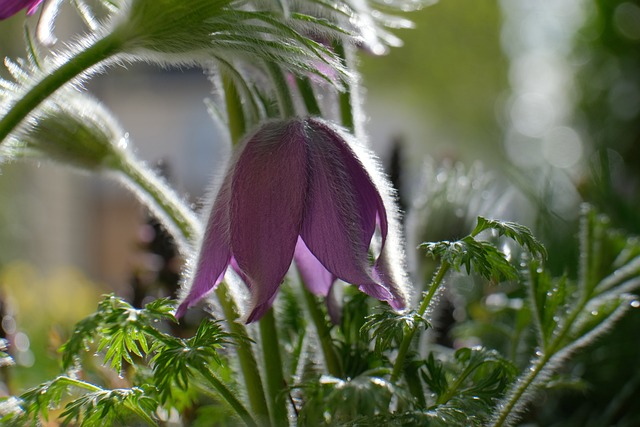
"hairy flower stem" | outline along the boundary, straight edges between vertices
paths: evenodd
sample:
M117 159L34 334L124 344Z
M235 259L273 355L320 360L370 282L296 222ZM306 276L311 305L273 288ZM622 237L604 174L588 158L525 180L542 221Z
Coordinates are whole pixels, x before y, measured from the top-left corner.
M291 89L281 68L275 63L270 62L266 64L276 92L276 95L280 109L280 114L282 118L295 117L296 114L294 101L291 95Z
M143 203L160 219L177 242L184 242L181 251L185 255L193 251L189 243L201 235L201 225L198 219L165 182L154 174L141 164L132 158L124 159L115 167L123 173L127 186L135 192ZM237 322L238 316L238 310L233 299L228 292L226 283L222 282L217 288L216 292L232 333L239 337L236 343L238 351L238 357L251 407L257 418L268 422L269 415L260 374L256 360L251 349L251 341L245 326Z
M410 346L417 331L420 326L420 322L415 322L412 328L406 330L396 358L391 376L391 382L395 383L398 379L403 369L405 359ZM423 300L417 312L417 316L424 317L425 313L438 289L441 285L446 274L450 270L450 265L447 261L443 261L435 275Z
M226 283L221 282L216 289L216 294L221 305L227 322L232 333L240 338L236 341L238 358L245 382L246 391L253 411L261 424L270 423L270 414L260 373L251 344L249 335L245 326L238 322L238 310L234 300L228 291ZM237 89L231 78L223 75L223 82L229 132L232 145L238 145L246 130L246 123L242 103Z
M562 345L577 318L587 305L589 298L582 297L576 307L572 310L563 326L555 336L555 339L548 345L543 354L535 363L533 367L523 379L519 382L515 391L509 395L508 401L502 405L499 413L495 421L491 426L498 427L505 425L511 413L527 390L535 380L540 373L544 370L550 360L563 348Z
M251 407L258 421L262 425L269 423L270 417L259 368L251 347L251 340L244 325L238 322L238 311L235 302L230 294L226 283L222 282L217 287L215 291L222 308L231 333L238 337L236 340L237 356L244 379L246 392L248 396Z
M193 242L199 238L202 232L200 223L196 215L164 180L152 172L143 164L132 156L120 159L114 167L124 174L125 183L160 221L165 228L173 237L181 254L186 257L193 253Z
M38 83L10 108L7 113L0 121L0 145L9 134L43 101L64 85L92 67L118 53L121 49L124 42L117 33L112 33L98 40L51 72Z
M231 390L212 372L208 366L203 364L198 371L224 399L236 412L248 427L257 427L258 425L243 404L239 401ZM219 397L214 395L214 398Z
M339 378L344 378L343 370L335 349L325 317L318 305L318 301L310 291L309 292L305 286L302 286L304 295L310 315L314 324L324 357L326 368L330 375Z
M353 109L351 87L345 82L346 89L338 94L339 100L341 124L353 134L355 130L354 112ZM346 66L347 64L346 53L344 45L339 41L334 44L334 50L336 54L342 61ZM355 69L355 67L348 67L351 69Z
M313 116L322 116L321 110L314 93L312 85L308 77L298 77L296 80L297 86L299 91L308 113Z
M222 81L225 99L225 104L227 112L228 128L232 144L235 145L241 140L246 130L246 123L241 99L236 86L231 77L226 74L222 74Z
M280 353L280 349L275 317L273 307L267 311L267 312L260 320L260 333L263 358L268 394L272 424L275 426L288 426L288 415L286 405L286 384L283 372L283 365Z
M286 383L284 379L282 359L280 353L280 349L274 312L272 308L259 320L259 327L262 346L263 360L267 386L269 406L272 424L276 426L288 426L288 415L286 405ZM281 115L286 117L295 115L295 109L284 74L278 65L271 63L266 64L275 87ZM238 141L234 140L234 144Z

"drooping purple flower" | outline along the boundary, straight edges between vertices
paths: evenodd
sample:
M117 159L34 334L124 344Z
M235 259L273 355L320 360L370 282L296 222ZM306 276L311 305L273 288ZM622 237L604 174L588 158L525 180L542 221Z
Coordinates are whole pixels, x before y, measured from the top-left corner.
M358 286L360 290L399 309L405 308L408 301L402 256L395 228L388 225L396 219L388 209L392 201L375 171L368 171L346 136L326 122L311 118L296 118L266 123L248 139L232 161L214 201L193 273L177 312L178 317L201 299L223 279L227 267L231 265L248 286L251 294L251 305L247 323L259 319L270 307L293 259L309 291L326 297L336 279ZM370 261L371 244L376 228L380 231L379 253Z
M27 15L31 15L34 14L37 8L44 0L0 0L0 20L6 19L14 15L23 9L27 9Z

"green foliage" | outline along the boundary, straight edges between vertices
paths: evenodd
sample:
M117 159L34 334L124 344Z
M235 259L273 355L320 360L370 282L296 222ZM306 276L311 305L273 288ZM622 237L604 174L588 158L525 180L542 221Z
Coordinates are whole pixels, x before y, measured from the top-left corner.
M89 349L90 344L97 340L97 351L106 350L103 363L108 364L119 373L122 369L124 361L134 366L134 357L142 357L150 352L149 337L157 337L160 333L155 328L161 320L176 321L172 313L173 309L172 302L167 299L161 299L153 301L142 310L136 309L122 299L109 295L99 304L98 309L94 314L79 322L69 340L61 347L63 369L71 368L80 354Z
M209 364L213 362L219 365L223 364L216 350L230 344L231 335L223 331L219 323L207 319L202 322L193 337L185 340L164 335L161 340L156 341L153 348L155 354L152 359L154 380L159 393L160 401L164 403L171 398L176 391L188 391L191 378L198 372L207 375L213 375L213 371Z
M38 414L45 420L49 420L49 409L59 407L64 398L77 390L82 390L87 392L69 402L59 416L62 420L62 425L98 426L109 425L135 417L144 421L149 425L156 425L154 412L157 408L157 404L146 391L138 387L123 389L106 390L83 381L66 376L60 376L53 380L40 385L23 393L20 397L20 403L21 411L1 419L11 425L22 425L27 424L29 418L33 417L32 425L37 425Z
M494 230L498 232L499 236L505 236L515 241L521 246L525 248L532 256L536 257L547 258L547 252L544 246L533 235L530 229L522 225L512 222L487 219L480 216L477 220L477 225L470 235L475 236L486 230Z
M415 311L411 311L406 313L398 313L383 307L374 313L367 316L366 321L361 330L365 337L370 336L374 342L374 349L377 353L381 353L394 347L400 345L406 332L421 326L427 329L430 325L426 319Z
M155 300L142 309L136 309L123 300L110 294L98 305L98 309L94 314L79 322L69 340L61 348L64 369L73 368L72 375L63 375L27 391L20 396L15 411L3 411L0 415L5 422L20 425L32 420L34 426L40 417L45 420L49 419L49 409L63 407L62 411L58 416L65 425L98 426L120 424L133 417L143 421L148 425L156 425L158 419L157 410L165 405L167 409L173 407L186 408L195 396L192 389L216 390L216 398L227 401L248 424L253 425L251 416L219 377L213 366L222 367L223 361L217 352L236 338L225 332L217 321L205 319L191 338L178 338L160 330L164 322L175 322L173 315L173 303L167 299ZM104 364L121 374L126 364L135 372L132 376L134 383L130 388L107 389L72 376L80 367L82 353L91 351L91 344L96 344L97 351L103 353Z
M477 225L471 234L455 242L444 241L424 243L420 246L425 249L427 255L436 259L440 259L458 271L463 265L466 269L467 273L471 273L472 269L486 279L497 281L510 280L515 280L518 275L516 268L507 260L506 256L495 247L492 243L476 239L478 235L484 231L491 230L497 231L499 236L505 236L512 239L524 248L534 257L547 258L546 250L542 244L534 238L530 230L526 227L512 222L492 220L478 217Z
M469 274L473 270L486 279L493 280L497 282L507 280L513 280L517 278L517 270L492 243L477 240L471 236L467 236L462 239L455 242L442 241L444 242L426 243L421 245L429 256L441 259L446 262L459 272L463 265Z

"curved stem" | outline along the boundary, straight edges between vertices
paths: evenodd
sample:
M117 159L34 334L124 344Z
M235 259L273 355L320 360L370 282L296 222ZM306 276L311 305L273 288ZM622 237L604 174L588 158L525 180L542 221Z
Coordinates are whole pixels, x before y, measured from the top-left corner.
M261 425L269 423L269 411L266 400L262 381L257 363L250 344L251 340L245 327L241 324L237 322L238 318L238 311L235 303L227 287L226 283L222 282L217 287L215 291L221 305L231 333L239 337L236 341L237 355L240 366L244 379L246 390L251 407Z
M232 145L236 145L243 136L246 130L246 123L241 99L238 90L231 77L227 74L223 74L222 79L227 115L229 134L231 139Z
M411 343L419 327L419 323L415 323L413 327L405 333L398 352L394 365L391 377L391 382L395 383L398 379L403 368L405 359ZM451 265L447 261L443 261L434 278L427 293L423 299L417 313L418 316L423 317L433 298L442 283L443 280Z
M319 105L314 93L312 85L308 77L298 77L296 80L297 86L308 113L313 116L323 116Z
M253 427L257 427L258 425L243 404L238 400L234 394L206 365L202 365L199 370L199 372L216 390L244 421L247 426Z
M509 400L502 406L497 419L492 425L494 427L499 427L503 426L520 399L553 357L556 354L563 348L562 343L566 337L577 318L587 304L588 298L581 298L578 304L569 315L566 321L555 338L549 345L543 355L537 360L532 369L529 369L529 373L519 382L517 387L514 392L509 394Z
M352 101L352 89L347 83L344 91L338 94L339 99L340 113L342 125L352 133L355 131L355 125ZM342 60L345 65L347 65L346 52L344 46L341 42L336 42L334 45L334 50L337 56ZM354 67L350 67L351 69L355 69Z
M61 87L87 70L119 52L123 44L122 39L116 33L112 33L98 40L87 48L81 51L45 77L12 106L5 116L0 121L0 145L9 134L43 101Z
M310 293L303 284L303 292L309 312L314 323L323 354L327 370L332 376L339 378L344 378L343 370L335 348L331 339L330 330L328 326L324 315L318 306L318 301L311 292Z
M273 426L284 426L288 425L288 415L286 405L286 384L283 373L283 366L282 362L275 318L272 307L260 320L259 325L263 358L270 408Z
M128 156L121 159L115 167L124 174L125 184L132 189L147 208L157 217L174 239L181 254L186 257L191 255L193 251L193 243L202 235L201 224L196 215L165 181L132 156Z
M284 118L295 117L295 105L291 93L290 87L281 68L276 64L269 62L266 65L275 88L281 117Z
M268 424L270 420L269 411L265 395L263 384L257 362L251 344L251 340L245 326L238 322L238 309L229 291L226 283L222 282L218 286L215 291L222 308L231 332L239 337L237 344L237 352L240 365L244 378L246 390L252 408L261 424ZM241 98L233 81L229 76L223 75L223 82L229 132L232 145L237 145L246 132L246 122Z

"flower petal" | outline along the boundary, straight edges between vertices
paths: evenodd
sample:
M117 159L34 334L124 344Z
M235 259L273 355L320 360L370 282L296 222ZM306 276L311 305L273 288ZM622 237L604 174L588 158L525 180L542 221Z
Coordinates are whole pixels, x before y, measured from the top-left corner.
M371 218L363 219L358 205L360 198L354 181L347 168L347 162L341 150L323 128L319 129L310 119L307 131L309 142L309 187L304 218L300 234L309 249L328 271L344 281L358 286L376 283L369 273L371 270L368 258L368 243L363 242L363 237L368 234L372 223Z
M202 242L192 279L187 294L183 299L176 312L176 317L181 317L189 307L194 305L212 289L222 281L231 257L229 237L229 221L230 177L227 176L216 197Z
M342 136L325 123L314 119L308 119L309 125L317 136L322 138L326 143L334 145L339 153L350 180L358 211L362 229L362 241L368 251L376 224L379 224L382 237L382 247L384 244L388 229L387 214L383 201L377 188L360 160Z
M43 0L0 0L0 20L6 19L14 15L23 9L27 8L27 15L32 15L36 10L39 5Z
M295 249L294 258L299 273L302 280L309 291L318 296L322 296L326 297L328 295L332 285L337 278L323 266L311 252L301 238L299 238Z
M378 279L377 281L384 284L387 291L391 294L390 298L383 299L388 302L394 310L402 310L408 307L408 297L402 286L394 279L394 275L388 259L388 252L384 248L374 266L373 275ZM371 295L368 291L363 291L365 292Z
M44 0L33 0L27 3L27 15L31 15L34 14L40 4Z
M253 310L247 321L256 320L270 305L279 286L291 264L302 220L307 189L307 155L303 137L303 123L299 119L285 122L272 122L262 126L247 142L239 157L234 170L230 208L231 222L231 245L233 254L252 294Z

